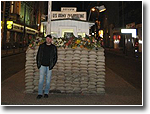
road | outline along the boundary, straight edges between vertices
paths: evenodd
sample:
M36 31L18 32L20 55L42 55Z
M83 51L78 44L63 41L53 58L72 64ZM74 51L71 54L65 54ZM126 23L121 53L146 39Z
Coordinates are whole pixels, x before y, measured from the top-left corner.
M6 79L20 71L25 68L25 53L21 53L19 54L13 55L1 58L1 82L2 82Z
M110 53L109 50L106 50L105 52L106 62L106 66L109 68L118 75L122 77L125 80L136 88L140 90L142 90L142 61L138 61L135 59L133 59L126 57L119 56L113 53Z

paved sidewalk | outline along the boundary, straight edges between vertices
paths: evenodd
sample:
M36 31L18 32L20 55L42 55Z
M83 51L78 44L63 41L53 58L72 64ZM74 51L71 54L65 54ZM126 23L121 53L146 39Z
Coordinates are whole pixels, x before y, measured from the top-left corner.
M1 105L142 105L142 92L138 90L125 81L113 72L113 71L106 67L106 89L105 87L106 93L103 95L91 95L71 94L49 94L49 98L47 99L43 98L39 100L36 99L37 93L28 94L30 93L25 93L25 70L23 70L14 75L3 82L2 81L1 88Z

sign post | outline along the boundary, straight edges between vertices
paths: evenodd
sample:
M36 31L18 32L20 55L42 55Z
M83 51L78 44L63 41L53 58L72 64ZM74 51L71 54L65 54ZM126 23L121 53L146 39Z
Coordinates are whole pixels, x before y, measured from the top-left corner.
M46 33L47 35L50 34L51 34L51 11L52 5L52 1L48 1L48 21Z

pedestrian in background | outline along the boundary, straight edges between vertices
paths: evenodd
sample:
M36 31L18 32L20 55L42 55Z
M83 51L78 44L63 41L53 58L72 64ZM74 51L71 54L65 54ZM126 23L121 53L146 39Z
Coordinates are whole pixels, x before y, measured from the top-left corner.
M50 83L52 74L52 70L55 65L57 61L57 50L56 46L52 44L52 37L51 35L47 35L46 38L46 42L45 42L39 46L39 47L36 58L37 66L40 72L39 82L38 89L38 94L37 99L41 99L43 95L43 88L44 78L46 74L46 83L44 93L44 98L48 98L49 91L50 87Z

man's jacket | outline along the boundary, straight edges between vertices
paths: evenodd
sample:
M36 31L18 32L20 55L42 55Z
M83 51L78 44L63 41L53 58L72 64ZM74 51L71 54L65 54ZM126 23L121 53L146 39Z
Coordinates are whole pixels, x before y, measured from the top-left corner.
M49 59L50 60L49 69L50 70L52 70L55 65L57 61L57 49L55 45L51 44L52 47L50 51L51 54L49 55L51 55ZM42 66L41 65L43 54L44 47L46 46L46 42L42 44L39 46L39 47L36 58L37 65L38 69Z

